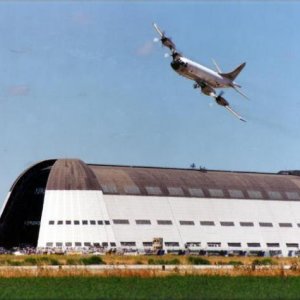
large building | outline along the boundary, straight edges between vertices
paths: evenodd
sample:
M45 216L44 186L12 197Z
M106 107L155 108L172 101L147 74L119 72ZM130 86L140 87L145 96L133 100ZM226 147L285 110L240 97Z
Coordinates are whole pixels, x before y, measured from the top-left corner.
M28 245L39 247L84 247L95 246L145 249L151 246L153 238L162 237L165 250L184 249L187 244L195 244L204 251L245 251L250 252L260 251L271 254L293 255L298 252L300 240L300 175L296 172L281 172L277 174L216 171L185 169L121 166L86 164L78 159L59 159L39 162L28 169L17 178L10 191L3 206L0 219L0 246L9 247Z

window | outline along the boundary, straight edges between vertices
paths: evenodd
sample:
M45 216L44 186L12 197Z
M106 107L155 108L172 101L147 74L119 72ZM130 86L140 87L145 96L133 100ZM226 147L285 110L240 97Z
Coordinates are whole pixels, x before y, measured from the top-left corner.
M179 243L177 242L165 242L165 246L168 247L179 247Z
M298 248L299 247L298 243L286 243L286 246L289 247L294 248Z
M250 247L260 247L260 243L247 243L247 246Z
M281 196L280 192L274 191L269 191L267 192L270 199L275 200L282 200L282 196Z
M134 242L120 242L121 246L128 246L132 247L136 246L136 243Z
M207 246L210 247L221 247L221 242L207 242Z
M136 186L125 186L124 189L126 194L136 194L134 195L140 194L140 189Z
M254 225L254 223L252 222L240 222L240 226L245 227L253 227Z
M136 224L139 225L150 225L151 223L151 221L149 220L135 220Z
M67 247L72 247L72 242L66 242L65 245Z
M152 247L152 242L143 242L143 246L146 247Z
M170 220L157 220L157 224L160 225L172 225L172 221Z
M87 220L83 220L82 223L82 225L88 225L88 221Z
M46 245L46 247L52 247L53 245L53 243L51 242L47 242Z
M114 242L110 242L110 246L112 247L116 247L116 243Z
M55 222L52 220L50 220L49 223L49 225L54 225Z
M225 221L221 221L220 224L222 226L234 226L234 222Z
M84 242L84 246L86 247L90 247L91 245L91 243L89 242Z
M170 195L177 196L183 196L184 194L184 193L181 187L168 187L168 191Z
M300 200L300 196L298 192L286 192L287 198L290 200Z
M105 225L110 225L110 221L109 220L105 220Z
M71 225L71 220L67 220L66 223L66 225Z
M58 225L62 225L63 223L62 219L61 221L60 219L57 223Z
M205 226L215 226L215 225L214 221L200 221L200 225Z
M279 247L279 243L267 243L267 247L272 247L270 248Z
M241 247L241 243L237 243L233 242L234 243L228 243L228 246L231 247Z
M96 225L96 221L94 220L90 220L90 225Z
M81 247L82 245L82 243L80 242L75 242L75 247Z
M292 227L292 223L279 223L279 227Z
M262 227L273 227L273 224L268 222L259 222L259 226Z
M232 189L228 190L229 193L231 198L240 199L244 198L244 195L242 191L238 190L230 190Z
M108 242L102 242L102 246L104 247L108 247Z
M43 195L45 193L45 189L41 187L37 187L36 189L35 187L34 194L37 195Z
M113 184L109 184L105 185L102 185L103 193L114 194L116 194L118 192L116 186Z
M92 244L94 245L92 246L96 247L100 247L100 243L96 243L98 242Z
M149 195L161 195L162 193L160 188L158 187L146 187L146 190Z
M250 198L253 199L262 199L263 197L262 198L262 193L260 191L252 190L248 190L247 192Z
M98 220L97 223L99 225L103 225L103 221L102 220Z
M179 221L180 225L195 225L194 221Z
M114 219L113 222L113 224L119 224L117 225L124 224L128 225L129 224L129 220L123 219Z
M220 198L224 197L224 194L222 190L220 189L208 189L209 193L211 197Z
M56 242L56 247L62 247L63 243L61 242Z
M194 197L204 197L204 193L203 193L202 189L196 188L190 188L188 189L191 196Z
M74 225L80 225L80 221L78 220L74 220Z

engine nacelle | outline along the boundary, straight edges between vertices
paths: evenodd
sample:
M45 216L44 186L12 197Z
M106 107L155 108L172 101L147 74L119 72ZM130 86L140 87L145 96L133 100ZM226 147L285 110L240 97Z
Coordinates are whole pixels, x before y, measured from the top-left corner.
M219 105L224 106L229 106L229 102L221 96L219 96L215 98L216 101Z

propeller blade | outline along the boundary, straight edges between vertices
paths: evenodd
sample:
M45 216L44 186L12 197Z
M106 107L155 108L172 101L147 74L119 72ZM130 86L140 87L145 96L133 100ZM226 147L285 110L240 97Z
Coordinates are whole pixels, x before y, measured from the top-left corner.
M240 120L244 122L246 122L246 120L237 113L228 105L226 106L225 107L225 108Z

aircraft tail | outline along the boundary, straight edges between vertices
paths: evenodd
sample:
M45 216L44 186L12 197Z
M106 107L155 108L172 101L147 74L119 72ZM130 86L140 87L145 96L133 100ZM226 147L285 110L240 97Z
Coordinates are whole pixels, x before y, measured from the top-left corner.
M232 81L237 77L244 67L245 67L246 63L245 62L243 63L234 70L232 72L226 73L220 73L220 75L229 79Z

